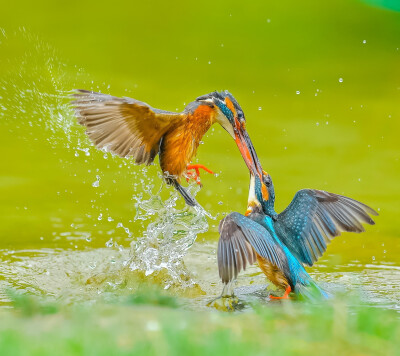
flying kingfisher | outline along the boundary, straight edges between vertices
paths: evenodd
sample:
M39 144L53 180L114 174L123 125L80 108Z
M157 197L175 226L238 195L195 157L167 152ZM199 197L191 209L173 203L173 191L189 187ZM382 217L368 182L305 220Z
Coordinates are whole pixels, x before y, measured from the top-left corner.
M362 223L373 225L373 221L368 214L377 216L379 214L367 205L347 197L319 190L305 189L298 191L289 205L284 211L278 214L274 211L275 194L271 177L261 167L257 160L251 172L248 206L245 215L235 212L228 215L221 221L219 227L220 237L218 247L218 259L219 275L225 285L223 295L228 284L237 277L238 273L248 265L257 262L260 268L271 282L285 290L282 297L269 296L274 299L289 298L289 294L293 292L306 298L316 294L324 297L328 296L311 278L302 265L312 266L325 251L330 240L344 232L365 232Z
M85 90L77 90L73 96L75 100L72 102L79 123L86 127L86 133L97 148L106 150L123 157L133 157L137 164L151 164L159 153L161 169L167 183L173 185L183 197L188 205L193 206L197 204L195 200L180 184L180 179L185 176L194 178L199 184L200 168L210 173L214 173L202 165L190 164L204 135L214 123L218 122L234 139L249 169L253 161L252 154L254 150L246 130L244 113L235 98L228 91L214 92L198 97L195 101L188 104L182 113L177 113L156 109L141 101L125 97L121 98Z

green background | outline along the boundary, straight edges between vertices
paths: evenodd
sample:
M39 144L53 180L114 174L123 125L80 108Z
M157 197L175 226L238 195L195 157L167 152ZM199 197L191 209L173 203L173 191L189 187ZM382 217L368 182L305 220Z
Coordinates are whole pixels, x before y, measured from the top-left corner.
M219 354L330 355L398 355L400 295L398 289L400 274L399 182L400 82L400 7L398 0L280 1L145 1L3 1L0 12L0 238L0 355L188 355ZM249 174L233 140L217 125L209 131L198 151L197 161L218 172L219 176L201 175L204 186L195 196L211 216L207 218L187 208L173 190L162 185L157 164L145 169L126 160L95 150L76 121L67 98L73 88L90 89L141 100L157 108L180 111L197 96L216 90L230 90L243 108L247 121L247 128L265 170L273 177L277 197L276 210L281 212L300 188L317 188L352 197L378 210L380 215L363 235L345 234L335 239L318 263L308 270L313 278L336 297L324 304L270 302L264 276L255 265L242 272L237 280L240 314L216 313L214 308L226 310L223 304L206 305L221 292L216 260L219 221L225 213L246 210ZM197 233L196 243L186 251Z

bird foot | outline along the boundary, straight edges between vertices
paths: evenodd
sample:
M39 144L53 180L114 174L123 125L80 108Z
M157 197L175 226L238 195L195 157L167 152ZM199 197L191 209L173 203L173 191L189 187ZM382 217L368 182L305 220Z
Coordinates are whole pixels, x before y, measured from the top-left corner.
M200 179L200 169L202 169L208 173L210 174L214 174L214 172L210 170L206 167L203 165L199 164L196 164L192 165L187 165L186 178L187 181L191 180L189 179L194 179L198 185L202 185ZM195 170L193 171L189 172L191 171L189 170Z
M283 299L292 299L289 295L291 291L291 287L289 286L288 286L285 291L283 295L284 296L279 297L270 295L269 298L272 299L278 300Z

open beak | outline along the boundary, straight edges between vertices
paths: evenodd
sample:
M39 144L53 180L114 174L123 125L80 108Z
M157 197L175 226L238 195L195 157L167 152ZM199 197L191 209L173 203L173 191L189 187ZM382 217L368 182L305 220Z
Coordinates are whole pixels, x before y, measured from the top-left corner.
M253 145L248 135L246 130L242 127L239 121L235 117L235 124L236 128L235 133L235 140L237 145L248 168L251 173L256 176L259 176L262 182L262 175L263 173L261 165L259 161Z

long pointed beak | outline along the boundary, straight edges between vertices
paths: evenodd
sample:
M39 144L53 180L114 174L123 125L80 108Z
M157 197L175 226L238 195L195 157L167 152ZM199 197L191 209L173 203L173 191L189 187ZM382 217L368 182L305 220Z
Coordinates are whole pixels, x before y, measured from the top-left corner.
M262 168L253 145L247 132L244 128L242 128L238 120L235 119L236 128L235 133L235 140L245 162L251 174L259 176L262 181Z

